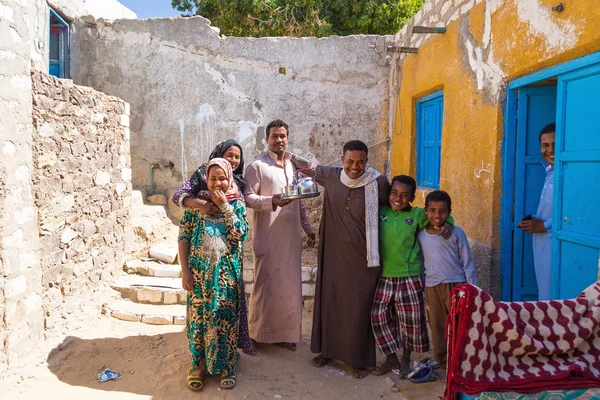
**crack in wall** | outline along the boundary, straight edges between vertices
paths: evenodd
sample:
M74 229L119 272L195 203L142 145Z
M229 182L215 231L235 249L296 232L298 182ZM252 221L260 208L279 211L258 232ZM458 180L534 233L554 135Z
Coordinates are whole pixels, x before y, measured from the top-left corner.
M463 16L460 22L459 33L459 40L462 44L461 48L463 53L462 60L465 65L469 67L474 78L477 90L483 93L483 101L488 104L496 106L499 101L500 95L504 87L504 79L506 75L499 63L495 61L493 51L492 23L491 16L502 4L502 0L490 0L485 2L484 33L481 47L478 45L476 40L469 27L469 17L468 13Z

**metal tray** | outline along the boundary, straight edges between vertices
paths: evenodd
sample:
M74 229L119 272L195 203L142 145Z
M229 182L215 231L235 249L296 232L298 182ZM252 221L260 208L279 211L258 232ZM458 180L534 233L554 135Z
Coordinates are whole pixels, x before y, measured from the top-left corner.
M316 197L320 195L320 192L314 192L316 193L300 194L285 196L285 195L280 198L283 200L289 200L304 199L309 198Z

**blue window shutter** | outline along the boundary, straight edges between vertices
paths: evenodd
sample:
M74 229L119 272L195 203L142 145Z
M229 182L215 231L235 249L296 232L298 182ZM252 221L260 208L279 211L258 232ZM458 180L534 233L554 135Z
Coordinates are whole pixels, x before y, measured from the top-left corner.
M417 182L419 186L431 188L439 188L441 157L441 137L443 118L443 92L437 92L422 99L417 102Z

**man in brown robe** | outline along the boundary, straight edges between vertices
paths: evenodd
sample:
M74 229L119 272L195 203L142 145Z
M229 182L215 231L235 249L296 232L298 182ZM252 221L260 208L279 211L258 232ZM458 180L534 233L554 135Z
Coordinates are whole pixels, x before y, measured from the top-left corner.
M368 148L362 141L350 141L344 145L342 160L343 168L320 166L314 168L316 181L325 188L323 209L319 235L319 256L312 331L311 352L320 353L313 361L314 366L322 367L334 359L341 361L353 368L353 376L360 379L368 374L367 368L375 367L376 357L375 346L370 317L375 291L381 272L378 257L378 229L371 224L371 229L367 228L366 219L378 221L378 204L387 202L390 188L389 180L374 170L366 167ZM292 160L297 167L304 168L310 165L298 156L294 156Z
M253 209L252 234L255 280L250 299L248 324L250 337L257 342L266 343L276 343L293 351L301 338L302 305L301 274L302 228L309 238L309 245L314 242L315 236L309 223L307 214L299 201L285 201L281 199L283 186L296 183L295 166L290 162L291 154L286 152L288 137L288 126L282 120L274 120L266 128L268 152L248 166L245 173L246 184L244 191L248 208Z

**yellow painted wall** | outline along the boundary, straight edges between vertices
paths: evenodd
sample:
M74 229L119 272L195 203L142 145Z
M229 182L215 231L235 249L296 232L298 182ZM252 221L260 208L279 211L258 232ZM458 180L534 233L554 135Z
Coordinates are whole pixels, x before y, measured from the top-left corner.
M506 84L516 78L600 50L600 8L597 0L563 1L566 9L560 14L548 10L558 1L538 0L492 0L481 2L448 26L445 34L434 35L419 48L418 54L409 54L394 74L401 74L399 98L396 104L395 128L392 134L391 164L392 175L405 174L416 176L416 137L415 118L416 100L438 90L444 90L444 112L440 180L440 188L449 192L453 200L453 214L470 238L498 249L502 168L503 111ZM415 205L423 205L427 190L418 190ZM469 49L469 41L479 50Z

